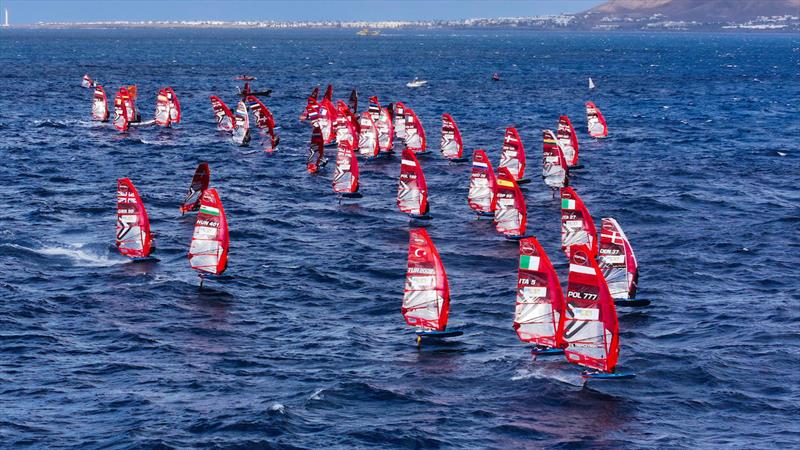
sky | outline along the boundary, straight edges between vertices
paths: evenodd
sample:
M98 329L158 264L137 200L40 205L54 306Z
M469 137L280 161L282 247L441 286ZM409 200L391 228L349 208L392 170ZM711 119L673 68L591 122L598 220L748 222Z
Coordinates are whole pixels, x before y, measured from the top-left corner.
M356 20L410 20L484 18L551 14L580 12L602 3L604 0L0 0L0 8L9 8L10 24L30 24L40 22L52 22L174 20L202 20L207 19L231 21L240 20L314 21L325 20L345 21Z

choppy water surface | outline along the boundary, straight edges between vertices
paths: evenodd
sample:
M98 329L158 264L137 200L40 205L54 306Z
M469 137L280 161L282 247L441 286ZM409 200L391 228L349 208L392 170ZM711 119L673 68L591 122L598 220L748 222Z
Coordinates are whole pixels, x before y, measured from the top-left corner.
M331 447L569 447L798 445L800 327L797 240L800 235L798 38L789 35L559 34L495 31L407 31L360 39L349 32L195 31L89 31L3 31L0 35L0 265L0 443L52 447L258 446ZM488 221L474 221L466 205L468 166L448 164L435 154L423 159L435 218L428 230L443 258L452 288L451 324L466 335L451 346L418 349L400 314L409 224L394 203L400 159L362 163L363 201L339 207L331 190L331 172L311 177L303 166L310 130L297 120L311 86L330 82L343 99L352 87L387 102L404 101L419 113L435 148L440 114L447 111L456 118L468 149L485 148L496 164L505 125L517 125L537 171L542 128L555 128L559 114L570 114L578 130L585 170L572 179L595 218L617 217L631 240L641 264L640 296L655 301L650 309L620 311L621 367L638 372L636 381L582 385L578 372L559 359L534 362L512 330L517 247L499 238ZM176 210L198 161L207 160L229 217L231 241L230 280L200 288L186 258L193 222ZM208 95L234 103L234 74L256 74L256 86L275 89L268 103L281 127L281 151L271 156L237 149L215 131ZM86 71L112 91L124 83L139 85L141 111L150 116L158 87L172 85L183 103L184 122L174 130L140 129L124 134L89 120L91 92L77 86ZM113 247L116 178L130 176L143 196L157 237L159 264L129 264ZM530 225L566 280L566 261L559 251L559 205L538 180L526 189ZM583 102L592 99L603 111L611 128L608 140L592 142L586 134ZM404 84L415 76L430 80L427 88L410 90ZM585 89L588 75L599 85L594 93ZM504 78L497 84L489 79L495 70Z

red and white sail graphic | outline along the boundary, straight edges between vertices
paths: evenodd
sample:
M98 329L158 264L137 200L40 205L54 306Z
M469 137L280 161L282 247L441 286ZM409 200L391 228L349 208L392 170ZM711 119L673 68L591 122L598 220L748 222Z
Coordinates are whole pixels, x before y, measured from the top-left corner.
M497 231L505 235L512 236L519 236L524 235L527 228L527 210L523 195L511 172L506 167L501 167L498 171L498 177L497 184L498 188L494 220Z
M229 243L229 232L225 212L216 189L210 188L203 192L188 256L192 268L202 273L218 275L224 272L227 266Z
M126 110L128 122L139 122L139 116L136 108L135 103L137 96L137 87L134 85L126 87L120 88L120 93Z
M198 166L194 174L186 196L180 208L180 212L183 214L187 212L195 211L199 210L200 206L201 197L204 191L208 188L210 181L210 168L206 162L201 162Z
M567 163L562 149L554 133L550 130L543 130L543 167L542 174L545 184L552 188L561 188L568 185L568 172Z
M336 165L333 180L333 189L335 193L353 193L358 192L359 184L359 176L358 163L352 143L346 141L337 141L337 150Z
M353 148L357 148L358 136L354 125L358 123L353 121L353 115L348 106L341 99L337 103L337 117L333 125L337 143L346 142Z
M302 121L309 119L308 114L313 110L319 106L317 101L319 93L319 86L314 87L310 95L307 100L307 104L304 110L301 114L299 118Z
M406 107L404 111L405 113L405 143L407 148L416 153L425 152L427 148L426 137L421 121L413 110L413 109Z
M324 142L326 145L334 142L336 136L334 130L333 125L337 116L337 111L331 100L329 99L328 94L332 95L332 88L330 84L323 100L319 103L318 114L316 122L320 129L323 137Z
M228 132L232 132L234 128L234 119L233 114L226 104L222 100L217 97L212 95L210 98L211 103L215 116L218 130Z
M177 96L172 88L168 86L164 90L166 93L168 99L170 120L171 123L176 124L180 123L181 119L181 108L179 100Z
M120 131L127 131L129 127L128 115L126 103L124 100L121 90L116 93L114 101L114 116L113 123L116 129Z
M117 183L117 213L116 236L116 245L121 254L133 258L144 258L150 255L153 241L148 216L143 203L136 189L129 178L120 178Z
M420 164L414 153L408 149L403 149L401 159L401 167L397 198L397 203L401 212L413 215L424 215L429 212L427 184Z
M405 128L405 105L401 102L397 102L394 106L394 123L395 137L399 139L405 139L406 135Z
M627 299L634 298L637 290L638 276L638 264L634 253L629 241L618 222L612 218L601 218L601 227L598 258L599 265L608 285L612 298Z
M496 208L497 194L497 181L491 164L484 150L474 150L472 162L472 169L470 180L468 195L468 203L470 208L475 211L481 213L494 213Z
M586 108L588 132L591 137L596 138L604 138L608 136L608 131L605 119L600 111L593 102L590 101L585 104Z
M101 85L97 85L94 91L92 105L92 120L104 122L109 121L109 111L106 93Z
M414 327L430 330L445 331L447 324L449 312L450 293L446 273L440 257L433 243L424 228L410 229L408 260L403 301L401 310L407 324Z
M169 100L166 91L163 89L158 92L156 100L155 123L160 126L169 127L171 122L170 110L171 108Z
M577 136L573 126L568 116L562 115L559 119L557 130L557 139L563 151L568 168L578 164L579 156L579 146Z
M441 152L444 157L450 159L458 159L462 158L463 150L462 137L457 125L451 115L447 113L442 115L442 131L441 144Z
M390 153L393 151L394 139L394 128L391 115L386 107L382 107L379 116L376 126L378 128L379 140L379 151L385 153Z
M85 74L82 79L81 86L81 87L86 88L90 88L94 86L95 84L91 77L87 74Z
M516 181L524 178L526 163L526 158L523 144L515 127L508 127L505 132L504 141L501 152L501 156L499 168L507 168Z
M519 264L515 316L513 325L521 341L552 348L559 348L563 347L564 312L566 307L561 286L556 272L547 255L535 237L529 237L521 240L519 250Z
M248 146L250 139L250 126L249 111L244 101L240 101L237 106L234 116L234 127L232 135L232 141L240 146Z
M320 128L316 126L312 127L312 132L307 159L307 169L309 173L317 173L327 162L324 155L324 140Z
M560 194L561 198L561 232L562 248L568 256L570 247L581 244L587 245L593 254L597 254L598 245L596 237L597 233L593 220L588 210L583 202L576 192L570 187L561 188Z
M361 156L372 157L377 156L379 149L379 136L377 127L369 112L366 111L361 114L359 121L358 149Z
M280 140L275 131L275 120L270 110L255 96L248 96L246 100L250 105L256 125L263 137L268 138L268 141L263 142L264 151L269 152L275 151Z
M569 362L608 373L613 372L618 360L619 352L619 342L618 321L614 303L604 278L595 260L595 254L586 245L576 245L570 252L570 260L565 313L564 340L567 344L565 355Z

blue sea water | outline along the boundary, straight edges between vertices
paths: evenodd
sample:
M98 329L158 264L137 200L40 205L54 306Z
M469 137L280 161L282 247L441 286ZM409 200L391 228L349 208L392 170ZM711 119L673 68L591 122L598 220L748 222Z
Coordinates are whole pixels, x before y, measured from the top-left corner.
M410 30L361 39L349 31L148 30L0 31L0 358L0 447L151 448L197 447L368 448L796 447L800 445L800 307L800 199L799 40L795 34L571 34L492 30ZM457 119L468 151L483 147L497 164L505 126L517 125L527 149L534 182L526 188L530 230L539 238L565 281L567 264L559 249L559 204L537 178L543 128L555 128L559 114L569 114L578 131L584 169L571 180L596 219L613 215L622 224L641 262L640 297L654 300L648 309L620 310L621 368L637 372L635 381L582 383L578 371L559 358L534 361L512 329L518 248L496 235L490 221L475 221L466 204L469 166L448 164L435 153L423 159L434 219L428 228L446 267L452 291L451 324L466 334L451 345L418 349L400 313L410 223L394 204L400 159L361 162L363 200L340 207L331 190L332 170L320 176L306 174L304 162L310 129L297 120L312 86L333 83L338 99L357 87L363 101L377 94L383 103L403 101L419 113L435 151L441 114L448 111ZM208 161L231 227L230 280L210 283L202 290L186 258L193 222L177 210L198 161ZM208 95L235 103L235 74L257 75L255 87L275 90L267 102L282 129L280 151L271 155L239 149L215 131ZM158 88L173 85L183 105L184 121L175 129L142 128L120 135L111 125L90 122L90 91L78 85L87 72L112 91L124 84L138 84L143 115L150 116ZM142 195L156 233L158 264L131 264L114 249L115 181L130 176ZM583 102L593 99L609 121L609 139L594 142L586 134ZM404 85L416 76L430 81L426 88L411 90ZM587 91L589 75L599 88Z

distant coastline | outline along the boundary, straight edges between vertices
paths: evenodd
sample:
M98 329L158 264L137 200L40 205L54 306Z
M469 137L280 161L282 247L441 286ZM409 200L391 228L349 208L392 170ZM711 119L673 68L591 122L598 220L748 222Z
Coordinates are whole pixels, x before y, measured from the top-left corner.
M212 20L196 21L106 21L64 23L60 22L11 25L9 29L86 29L109 28L170 28L231 29L351 29L355 31L366 28L375 30L420 29L510 29L572 31L727 31L784 32L800 31L800 16L791 15L775 16L763 16L743 22L709 22L668 20L660 14L642 18L607 16L594 13L583 13L574 15L567 14L525 17L497 18L491 19L481 18L461 20L413 21L219 21Z

